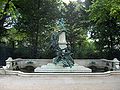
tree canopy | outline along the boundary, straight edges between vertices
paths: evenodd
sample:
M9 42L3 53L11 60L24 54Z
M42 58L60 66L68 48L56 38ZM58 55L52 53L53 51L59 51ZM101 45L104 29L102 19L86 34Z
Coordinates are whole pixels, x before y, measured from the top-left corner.
M102 56L112 59L113 57L117 57L118 59L120 52L120 39L119 41L120 37L120 1L118 0L101 0L103 1L99 0L96 0L91 6L89 10L90 14L90 18L93 23L94 24L90 27L92 28L91 31L91 36L95 41L96 44L100 51L103 55Z
M112 59L115 57L119 58L120 52L120 0L85 0L85 2L80 2L80 0L76 2L71 2L67 4L63 2L61 1L63 0L0 0L0 48L2 48L4 43L4 48L6 48L6 51L11 53L7 56L11 56L14 58L53 58L56 54L49 48L51 35L53 32L57 30L56 22L60 19L63 18L63 19L65 23L65 27L67 30L67 41L70 43L74 58L105 58ZM0 52L5 52L5 50L1 49L0 50ZM8 50L9 47L9 51Z

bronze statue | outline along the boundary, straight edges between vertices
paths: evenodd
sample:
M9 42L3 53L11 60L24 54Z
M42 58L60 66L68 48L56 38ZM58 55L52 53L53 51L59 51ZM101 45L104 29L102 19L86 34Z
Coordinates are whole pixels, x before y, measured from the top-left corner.
M72 57L71 58L72 52L71 54L70 46L66 41L65 35L66 31L64 24L64 20L62 19L61 19L56 23L59 25L60 31L58 32L54 32L51 37L51 46L54 50L55 51L57 56L53 59L53 63L55 64L59 64L57 63L62 62L63 63L63 67L68 67L72 68L73 64L74 66L74 61ZM62 33L63 37L61 37L63 38L59 37ZM63 41L59 41L63 39L64 39Z

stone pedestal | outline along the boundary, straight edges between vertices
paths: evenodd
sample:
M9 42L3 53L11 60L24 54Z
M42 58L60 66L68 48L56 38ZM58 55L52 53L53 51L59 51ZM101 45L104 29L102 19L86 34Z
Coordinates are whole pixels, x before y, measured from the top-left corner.
M6 70L13 70L13 67L12 62L14 61L10 56L6 61L6 66L4 66L2 67Z
M5 75L5 70L2 68L0 68L0 75Z
M47 65L43 65L40 67L36 67L38 68L34 69L34 72L92 72L92 70L83 66L79 66L78 64L74 64L74 66L72 68L68 67L64 67L58 64L59 65L56 65L52 63L48 63Z
M120 70L120 66L119 65L120 61L116 58L114 58L113 61L113 70Z

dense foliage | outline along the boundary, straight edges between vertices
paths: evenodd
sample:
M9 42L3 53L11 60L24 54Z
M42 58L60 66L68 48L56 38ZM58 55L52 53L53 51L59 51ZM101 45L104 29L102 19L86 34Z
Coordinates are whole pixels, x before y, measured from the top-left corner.
M15 27L21 32L23 32L27 34L27 37L21 42L18 44L23 47L19 47L22 48L27 48L29 50L28 52L30 56L27 58L45 58L45 56L49 57L49 44L51 32L53 29L55 22L59 17L59 12L60 14L58 7L59 9L59 4L58 0L29 0L19 0L15 2L14 3L20 14L20 18L19 16L18 21ZM19 55L19 51L18 49L18 53ZM24 55L26 52L23 53ZM21 52L22 54L22 50Z
M112 59L115 57L119 58L120 52L120 1L118 0L85 0L85 2L80 2L80 0L77 2L71 2L68 4L65 3L60 0L0 0L0 52L1 56L0 57L4 56L5 57L11 56L14 58L52 58L56 55L55 54L50 48L50 41L51 35L53 31L58 29L55 22L61 18L63 18L65 23L65 27L67 30L67 41L70 43L74 58L105 58Z
M99 0L97 0L91 5L90 10L90 19L91 19L93 23L91 27L91 37L95 40L95 44L96 44L98 49L101 54L102 57L111 59L115 57L119 58L120 54L120 0L101 0L103 1Z

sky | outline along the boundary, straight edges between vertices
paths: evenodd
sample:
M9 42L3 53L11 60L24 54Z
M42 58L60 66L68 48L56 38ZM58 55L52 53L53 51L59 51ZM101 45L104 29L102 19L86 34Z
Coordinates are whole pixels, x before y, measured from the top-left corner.
M62 1L68 4L69 2L70 1L76 1L78 0L64 0ZM86 0L81 0L83 2Z

